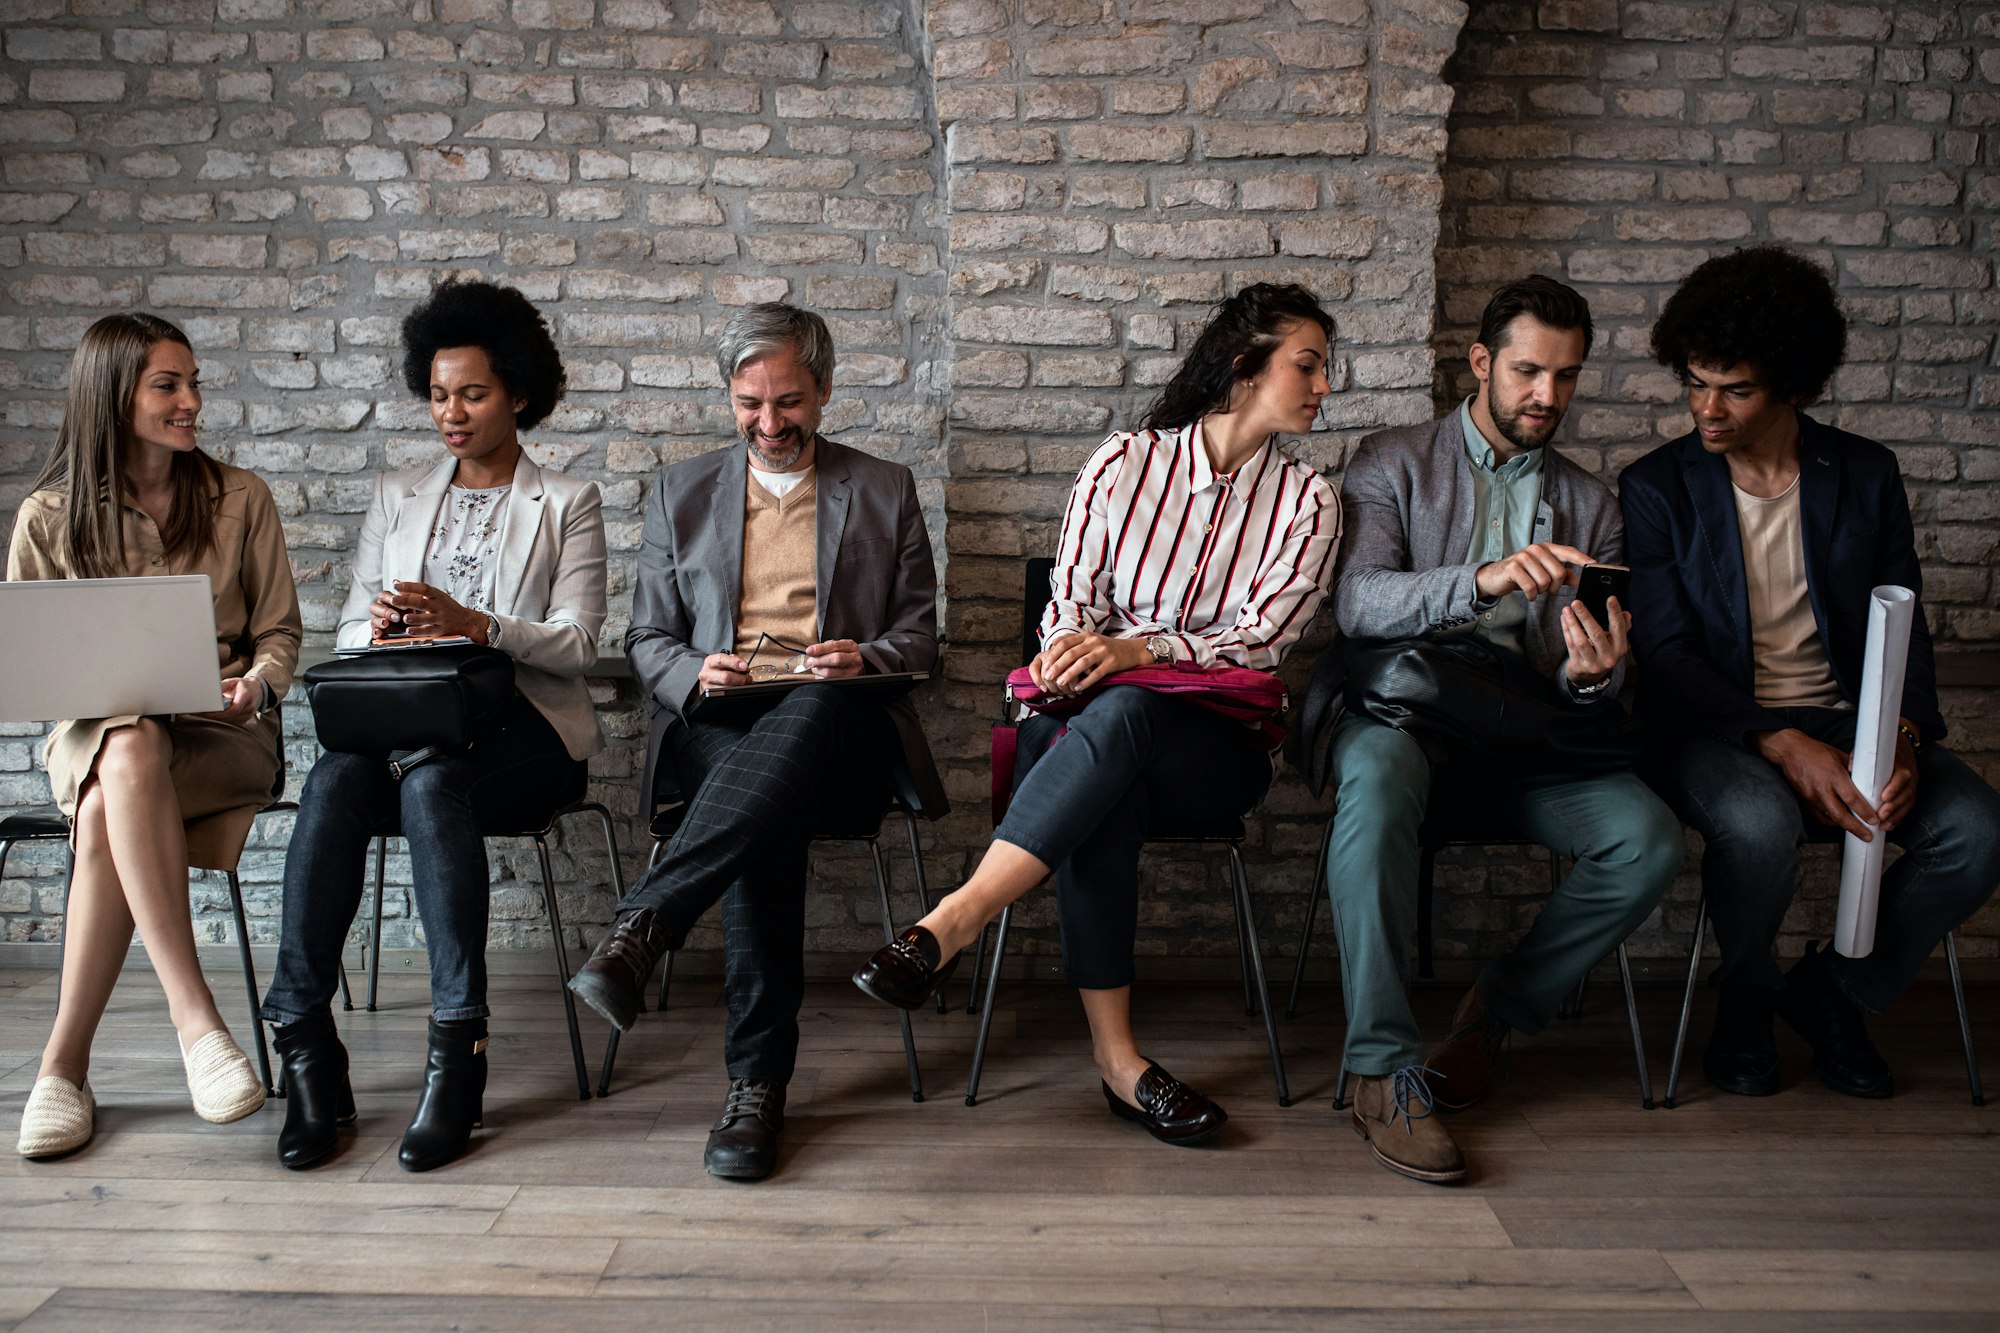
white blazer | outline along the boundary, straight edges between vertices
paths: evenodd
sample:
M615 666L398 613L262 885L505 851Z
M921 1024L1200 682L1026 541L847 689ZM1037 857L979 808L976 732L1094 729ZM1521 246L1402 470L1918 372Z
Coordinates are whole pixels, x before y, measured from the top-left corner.
M504 514L495 583L500 648L515 660L517 688L551 724L573 759L584 759L604 748L604 739L583 678L597 658L597 636L607 615L606 546L599 485L540 468L523 453L516 466ZM427 545L458 462L449 458L430 470L417 469L381 476L359 535L353 582L342 611L337 640L340 648L365 648L372 634L369 611L386 578L421 579Z

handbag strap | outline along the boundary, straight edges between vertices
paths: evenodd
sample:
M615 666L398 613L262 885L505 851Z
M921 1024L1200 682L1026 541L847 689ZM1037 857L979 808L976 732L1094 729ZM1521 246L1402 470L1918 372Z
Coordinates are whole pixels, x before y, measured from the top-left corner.
M444 746L431 745L417 750L391 753L388 758L388 769L393 780L399 782L410 772L447 752Z
M1017 727L1010 723L994 724L991 730L991 809L993 826L997 828L1004 818L1010 803L1017 758L1018 734Z

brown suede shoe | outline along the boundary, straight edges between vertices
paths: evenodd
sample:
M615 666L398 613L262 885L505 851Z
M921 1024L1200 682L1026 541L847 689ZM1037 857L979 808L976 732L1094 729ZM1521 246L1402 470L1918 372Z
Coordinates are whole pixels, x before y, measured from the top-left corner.
M1485 1097L1495 1085L1498 1063L1512 1029L1486 1006L1477 986L1467 992L1454 1014L1452 1030L1442 1043L1427 1055L1424 1062L1436 1109L1447 1112L1463 1111Z
M1423 1068L1412 1066L1381 1077L1360 1077L1352 1105L1352 1126L1367 1141L1377 1161L1392 1171L1426 1183L1451 1184L1463 1181L1467 1172L1465 1158L1436 1115Z

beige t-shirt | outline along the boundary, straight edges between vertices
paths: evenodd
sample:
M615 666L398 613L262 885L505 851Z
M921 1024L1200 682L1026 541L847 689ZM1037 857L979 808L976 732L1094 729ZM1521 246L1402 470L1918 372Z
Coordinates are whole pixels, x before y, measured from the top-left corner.
M1732 485L1739 524L1750 617L1754 677L1753 692L1758 703L1766 707L1847 707L1831 669L1809 600L1804 557L1799 482L1797 478L1778 497L1760 498Z

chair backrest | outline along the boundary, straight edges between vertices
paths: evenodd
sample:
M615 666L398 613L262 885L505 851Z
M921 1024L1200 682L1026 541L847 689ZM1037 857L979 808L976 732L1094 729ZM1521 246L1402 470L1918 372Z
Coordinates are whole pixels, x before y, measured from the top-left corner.
M1056 561L1050 557L1030 557L1025 562L1022 621L1021 660L1024 665L1032 660L1040 650L1039 626L1048 605L1053 599L1051 580Z
M275 741L277 753L277 772L268 804L276 805L283 802L288 778L288 761L285 746L283 714L283 703L274 704L272 711L275 723Z

